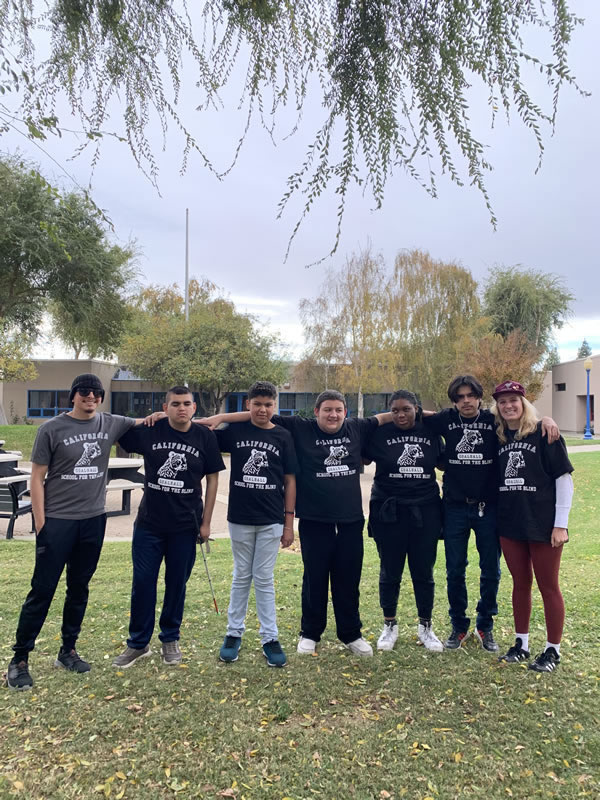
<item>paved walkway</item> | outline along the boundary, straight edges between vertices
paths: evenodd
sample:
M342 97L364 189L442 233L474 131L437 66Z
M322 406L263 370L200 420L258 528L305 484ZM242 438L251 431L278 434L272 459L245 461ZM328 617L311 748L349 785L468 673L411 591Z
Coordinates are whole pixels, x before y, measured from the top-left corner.
M228 538L227 512L229 477L229 457L225 454L224 459L227 469L219 475L219 488L211 525L213 538ZM142 490L133 490L131 497L131 515L125 516L109 517L107 521L106 541L124 541L131 540L133 531L133 525L142 495ZM364 513L367 515L372 480L375 472L375 465L366 466L361 477L361 488ZM27 515L17 519L14 533L15 539L24 540L33 538L30 529L31 516ZM107 510L119 510L121 501L121 492L109 492L107 500ZM595 452L600 451L600 444L596 445L568 447L568 453ZM0 519L0 537L4 537L8 521ZM295 527L297 532L297 520L295 520Z

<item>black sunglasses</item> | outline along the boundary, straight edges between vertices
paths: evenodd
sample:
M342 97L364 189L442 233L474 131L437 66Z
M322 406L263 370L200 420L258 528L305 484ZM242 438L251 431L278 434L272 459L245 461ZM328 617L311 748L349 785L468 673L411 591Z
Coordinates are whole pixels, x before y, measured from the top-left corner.
M88 397L91 391L95 398L101 398L104 394L103 390L95 389L91 387L80 387L76 390L78 394L83 397Z

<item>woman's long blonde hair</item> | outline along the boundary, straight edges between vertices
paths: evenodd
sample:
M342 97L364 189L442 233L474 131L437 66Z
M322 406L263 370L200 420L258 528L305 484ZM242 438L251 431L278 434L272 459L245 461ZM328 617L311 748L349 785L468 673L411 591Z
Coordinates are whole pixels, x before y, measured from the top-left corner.
M521 396L521 400L523 405L523 413L520 419L519 429L515 434L515 439L519 440L534 432L536 430L539 417L536 409L531 402L526 399L525 397ZM496 400L489 410L494 414L496 427L496 432L500 443L505 444L507 440L506 431L508 427L505 421L499 413Z

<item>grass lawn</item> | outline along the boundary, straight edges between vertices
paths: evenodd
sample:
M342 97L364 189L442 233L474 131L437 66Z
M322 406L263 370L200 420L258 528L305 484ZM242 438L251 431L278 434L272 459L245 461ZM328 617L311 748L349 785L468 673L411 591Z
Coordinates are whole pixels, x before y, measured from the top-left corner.
M38 426L36 425L0 425L0 439L6 441L2 449L9 450L20 450L23 454L23 460L27 461L31 461L31 453Z
M0 689L0 798L233 798L251 800L357 799L546 798L600 798L600 645L595 626L600 610L598 587L600 551L597 520L600 509L600 453L574 455L577 494L571 521L571 541L565 550L561 578L567 609L563 659L557 672L546 676L527 671L522 665L501 665L469 640L462 651L431 655L415 645L416 618L409 579L403 585L399 612L400 636L395 651L360 660L341 648L330 623L316 658L295 655L302 569L299 554L281 553L276 570L280 637L290 659L286 670L267 669L260 648L252 600L239 662L226 666L217 660L226 620L215 614L201 559L191 576L182 634L183 666L167 669L156 655L122 672L109 666L126 638L131 571L129 543L107 543L94 581L79 649L93 664L93 672L79 677L51 668L59 646L59 620L64 591L62 585L29 664L36 683L29 693ZM34 555L33 542L1 542L0 547L0 626L7 664L19 607L27 591ZM374 646L381 627L377 591L378 560L373 542L367 539L361 603L365 634ZM229 540L217 540L211 547L209 565L220 608L226 610L231 568ZM511 644L510 578L503 569L496 634L503 648ZM436 572L438 589L434 623L440 636L448 631L441 547ZM540 597L535 592L531 632L532 649L538 653L546 640ZM471 608L477 599L477 556L473 549L468 573Z
M565 441L568 447L577 446L600 445L600 437L596 437L595 439L585 440L581 437L566 437Z

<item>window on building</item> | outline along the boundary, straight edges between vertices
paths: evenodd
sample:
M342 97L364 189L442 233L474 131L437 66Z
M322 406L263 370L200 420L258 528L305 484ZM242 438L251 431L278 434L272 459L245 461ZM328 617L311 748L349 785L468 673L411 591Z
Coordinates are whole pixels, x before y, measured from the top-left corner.
M27 400L27 417L54 417L61 413L72 410L69 401L70 390L66 389L64 390L29 390Z
M306 416L312 416L317 395L312 393L279 393L279 414L282 416L292 416L300 413Z
M566 391L566 383L558 383L556 384L555 385L555 390L558 392L562 392Z

